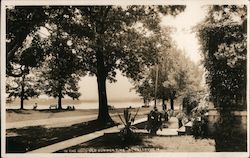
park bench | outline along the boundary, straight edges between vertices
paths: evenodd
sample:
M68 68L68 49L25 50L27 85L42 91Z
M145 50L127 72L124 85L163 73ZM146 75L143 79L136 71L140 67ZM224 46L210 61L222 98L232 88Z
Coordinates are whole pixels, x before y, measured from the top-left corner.
M50 104L49 109L54 109L52 108L57 109L57 105L51 105Z
M191 129L193 125L193 122L190 121L184 125L177 130L179 136L180 135L191 135L192 133Z
M70 110L75 110L75 107L73 106L69 106L71 105L67 106L67 108L65 109Z

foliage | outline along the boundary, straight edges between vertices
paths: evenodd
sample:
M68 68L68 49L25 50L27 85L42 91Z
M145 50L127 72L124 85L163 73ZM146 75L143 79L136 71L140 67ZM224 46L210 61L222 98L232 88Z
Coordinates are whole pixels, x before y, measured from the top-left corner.
M186 114L189 115L191 114L192 109L193 109L198 106L198 102L199 104L198 100L195 99L197 98L192 97L189 95L183 98L183 104L182 102L183 108L184 109L186 110Z
M32 76L23 77L25 78L21 77L15 77L17 78L11 77L7 78L6 85L6 90L8 94L8 99L9 97L12 101L13 100L16 98L21 98L21 96L23 100L27 100L32 97L37 97L39 96L41 92L39 90L39 85L38 80L36 77Z
M114 70L119 69L125 75L135 80L141 78L139 72L147 66L154 64L156 59L157 51L155 45L157 45L157 40L160 36L152 33L160 30L159 24L160 20L159 13L170 14L176 15L186 7L182 6L128 6L124 7L120 6L87 6L85 7L72 7L58 8L54 7L54 12L51 14L52 22L56 23L60 23L64 30L75 37L76 41L72 41L83 45L81 46L85 48L86 53L82 54L89 58L87 65L88 70L91 75L97 75L97 58L94 58L97 52L100 48L103 55L104 63L104 74L111 82L115 81L116 71ZM100 42L98 47L96 46L98 41Z
M177 97L182 95L185 96L194 96L201 91L204 91L201 85L202 77L202 72L200 68L188 58L184 55L182 51L179 50L175 47L173 42L168 40L163 42L164 49L162 49L159 57L158 70L157 93L156 95L157 99L162 99L163 102L168 99L174 100ZM143 82L135 82L135 88L140 95L147 98L154 98L154 91L156 79L156 75L157 67L151 67L145 75L144 80L140 80Z
M200 104L191 110L192 114L193 125L191 129L192 135L193 133L194 138L207 138L209 136L208 133L208 105L204 105Z
M6 10L6 70L7 82L6 89L9 94L8 98L14 98L19 97L21 101L21 109L23 109L23 101L31 97L38 96L40 93L39 87L39 83L37 78L34 74L37 68L38 68L44 59L44 55L42 47L42 43L40 37L37 32L41 26L45 23L47 17L46 13L46 9L43 7L30 7L17 6L13 7L8 7ZM33 74L30 74L31 71Z
M41 62L43 61L43 57L44 57L41 44L39 43L40 39L39 35L35 35L33 39L30 42L32 43L27 43L23 46L24 47L13 54L16 55L12 58L12 62L8 63L10 64L12 68L11 73L13 74L7 74L7 79L6 92L8 93L8 97L9 99L20 98L20 104L22 110L25 106L23 104L24 100L28 100L30 97L39 96L40 92L39 87L39 83L37 77L34 75L36 73L35 69L40 66ZM30 74L31 71L33 74Z
M116 70L118 69L126 76L134 80L138 80L142 79L141 73L145 68L153 65L157 60L157 55L158 51L157 46L159 35L152 33L160 30L160 18L159 13L175 15L184 9L184 6L169 6L165 7L161 6L124 6L126 7L118 6L87 6L81 7L75 6L77 7L59 8L55 8L54 14L51 15L54 19L61 23L64 30L75 37L73 42L78 43L80 47L84 48L85 53L82 54L86 60L86 69L90 75L95 75L97 78L99 102L99 112L98 119L103 122L110 121L111 119L108 113L106 87L106 79L112 82L115 82Z
M207 71L206 80L210 88L211 98L216 106L223 108L228 107L241 109L242 107L244 108L246 104L246 64L246 33L244 29L244 24L246 20L246 6L235 6L214 6L210 8L209 14L205 21L198 26L198 37L199 37L204 58L204 65Z
M246 152L247 150L247 130L242 130L241 123L241 121L235 116L229 113L228 114L224 114L215 125L216 134L214 136L216 143L216 151L231 152Z
M61 99L68 96L74 99L78 99L80 95L79 91L78 93L79 88L77 84L80 79L80 75L84 75L79 70L81 66L82 60L81 58L77 57L73 44L70 44L70 40L68 36L58 30L53 33L46 39L47 43L44 49L46 53L46 60L44 61L44 65L41 70L42 74L40 75L40 79L43 84L43 91L48 95L58 99L58 108L62 109Z
M197 139L198 138L207 138L208 136L208 119L206 118L202 118L201 121L195 120L193 121L193 125L191 129L191 130L193 137Z
M122 142L123 140L125 144L133 142L133 143L139 141L141 141L141 137L135 132L136 127L132 125L139 110L139 108L137 111L135 115L133 117L132 115L128 108L124 109L124 114L123 112L124 116L123 114L124 118L124 121L118 113L118 115L121 120L123 123L125 127L122 130L121 128L120 134L122 138Z
M193 127L192 125L191 131L195 139L196 138L206 138L210 136L208 132L209 132L208 127L208 114L209 104L211 104L209 101L208 95L204 96L203 94L203 97L198 99L197 96L191 96L191 105L193 101L196 104L192 106L192 105L189 107L195 107L193 108L192 108L190 113L189 114L189 118L193 123ZM206 93L207 95L207 92Z
M7 12L7 23L9 30L7 30L7 47L8 63L10 63L15 56L12 52L17 52L18 49L21 48L24 41L28 36L32 36L42 28L47 30L51 34L55 31L53 27L57 27L67 36L69 35L75 48L71 53L77 56L83 60L82 65L78 65L77 67L87 71L91 75L97 76L99 103L99 112L98 119L104 122L110 121L111 119L108 113L106 87L106 79L112 82L115 82L116 70L118 69L126 76L135 80L139 80L143 78L141 73L145 68L153 65L157 62L158 48L157 48L161 35L156 33L161 30L160 23L160 16L168 14L175 16L186 8L185 6L177 5L175 6L73 6L19 7L10 8ZM57 80L55 73L52 74L53 81ZM47 61L50 59L54 61L53 57L46 57ZM58 51L63 51L54 43ZM55 64L48 64L51 68ZM12 66L8 70L12 71ZM67 68L69 71L71 68Z
M144 79L143 78L140 82L136 82L139 84L135 85L134 89L135 89L138 94L139 92L139 94L143 99L145 105L148 105L149 103L152 99L152 93L153 95L152 91L154 88L152 84L151 84L147 78Z
M39 27L45 23L47 17L46 13L45 15L46 9L43 7L38 7L40 6L34 7L30 7L16 6L12 8L10 7L6 9L6 48L6 67L7 65L6 74L9 76L15 76L20 77L21 74L17 74L19 73L14 70L15 69L13 63L15 64L16 58L17 53L19 52L18 50L23 48L25 45L25 41L27 40L28 36L35 36L36 32L39 28ZM33 47L30 47L30 49L33 49ZM32 51L33 50L26 50L28 51ZM32 62L31 60L28 62Z
M233 109L239 110L246 109L246 56L247 52L246 47L247 43L246 39L247 33L246 35L247 7L244 5L223 5L221 6L215 5L209 7L208 17L201 24L197 26L198 33L204 58L204 65L207 71L206 80L210 90L210 95L211 99L220 112L220 118L216 126L215 138L216 144L216 151L246 151L246 130L244 130L240 127L241 123L231 112Z

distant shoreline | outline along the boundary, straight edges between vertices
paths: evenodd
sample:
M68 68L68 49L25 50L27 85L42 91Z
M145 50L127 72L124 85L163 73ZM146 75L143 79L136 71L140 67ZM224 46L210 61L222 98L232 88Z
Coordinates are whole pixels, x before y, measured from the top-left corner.
M27 105L34 105L35 103L43 105L52 104L57 104L57 99L51 98L46 99L44 98L37 98L33 99L26 100L23 102ZM89 99L87 100L74 100L66 98L67 99L62 99L62 104L75 104L92 103L97 103L98 105L98 100ZM117 102L117 103L130 102L142 102L142 99L133 98L135 99L128 98L124 98L122 99L113 99L108 101L108 103ZM20 99L15 99L15 100L9 103L6 103L6 105L10 106L15 105L19 105L20 103Z
M66 109L68 105L69 106L74 106L76 110L77 109L98 109L99 107L99 103L97 102L89 102L85 101L77 102L72 101L70 102L64 102L62 103L62 107ZM108 104L116 108L125 108L132 107L136 108L137 107L141 107L143 106L143 102L141 101L109 101ZM38 101L36 102L24 102L24 108L27 109L33 109L33 107L37 102L37 109L49 109L50 105L57 105L57 102L38 102ZM19 109L20 107L20 103L18 102L13 102L10 104L6 104L6 109Z

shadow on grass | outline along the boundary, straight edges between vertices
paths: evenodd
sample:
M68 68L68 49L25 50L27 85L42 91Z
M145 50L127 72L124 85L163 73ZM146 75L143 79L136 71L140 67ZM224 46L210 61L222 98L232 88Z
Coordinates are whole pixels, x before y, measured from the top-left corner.
M99 122L95 120L91 121L73 125L68 127L48 128L42 127L44 126L39 126L29 127L17 129L10 129L5 132L8 133L14 133L17 135L15 136L6 138L6 152L9 153L22 153L36 149L56 143L65 140L69 139L86 134L90 133L107 128L114 126L114 124L112 125L104 125Z
M146 129L147 125L147 122L143 122L139 123L135 125L134 126L138 129Z
M139 138L133 139L127 140L129 141L124 141L120 134L121 133L110 133L108 134L103 135L105 136L99 137L97 138L82 144L58 151L56 152L59 153L69 153L67 152L76 153L74 152L81 153L104 153L125 152L136 152L155 151L161 149L162 147L158 145L152 144L153 143L146 138L149 138L147 134L140 133L136 133L139 135Z
M36 111L47 113L56 113L65 112L72 111L74 110L62 109L41 109Z
M73 111L75 110L69 109L35 109L37 110L29 109L6 109L6 112L9 113L25 114L31 114L32 111L34 111L46 113L59 113L64 112Z
M21 109L6 109L6 112L11 113L24 114L30 114L29 110L30 111L31 110Z

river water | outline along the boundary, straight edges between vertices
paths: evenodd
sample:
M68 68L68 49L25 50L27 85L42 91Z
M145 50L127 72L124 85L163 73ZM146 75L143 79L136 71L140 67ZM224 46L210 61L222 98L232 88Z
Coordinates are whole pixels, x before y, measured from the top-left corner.
M121 102L111 101L110 100L109 105L116 107L114 108L120 108L133 107L141 107L143 104L143 102L137 101L138 102L133 101L129 102ZM68 106L73 106L77 109L98 109L98 102L83 102L79 104L74 104L66 103L68 104L63 104L62 107L65 108ZM18 104L6 104L6 109L19 109L20 107L20 105ZM49 109L49 106L52 104L37 104L37 109ZM29 105L24 105L24 108L27 109L33 109L33 107L34 105L27 104ZM53 103L52 105L54 105Z

